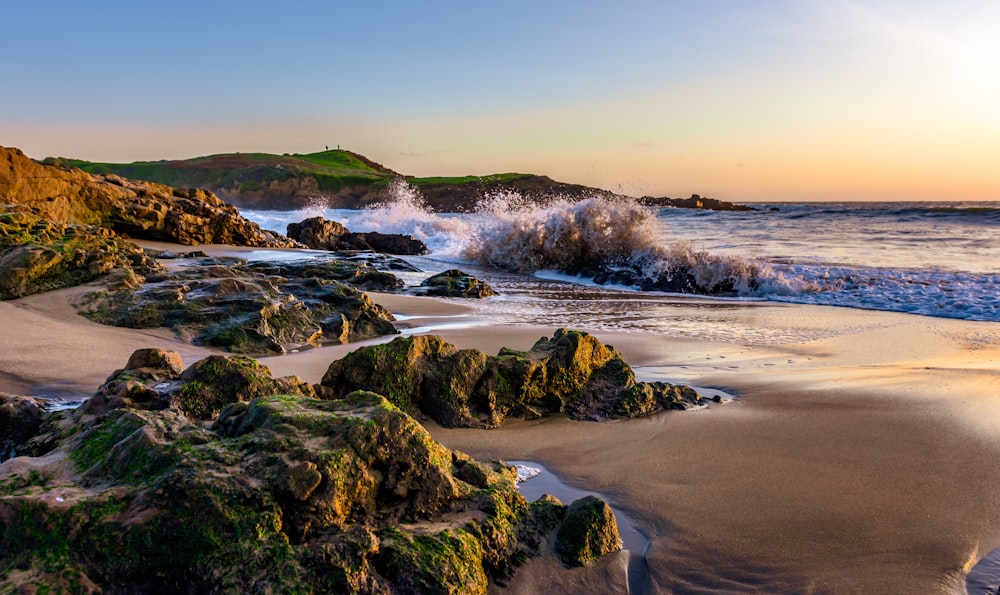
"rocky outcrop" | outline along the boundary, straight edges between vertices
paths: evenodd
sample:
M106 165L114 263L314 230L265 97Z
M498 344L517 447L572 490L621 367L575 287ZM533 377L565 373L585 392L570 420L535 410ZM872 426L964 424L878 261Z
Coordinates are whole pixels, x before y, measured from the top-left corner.
M115 175L92 175L77 169L37 163L16 149L0 147L0 203L10 203L29 209L39 217L58 223L80 223L105 227L127 237L174 242L187 245L198 244L227 244L261 247L297 247L297 243L284 237L265 230L240 215L236 208L207 191L191 188L175 188L151 182L132 181Z
M12 207L0 208L0 299L11 299L55 289L78 285L115 272L117 282L139 283L143 275L160 270L160 266L140 249L107 229L92 225L56 223Z
M472 298L484 298L496 295L495 291L488 285L480 280L457 269L452 269L432 276L422 282L420 286L413 290L414 295L445 297Z
M644 196L638 199L639 203L649 206L668 207L722 211L750 211L757 210L750 206L732 203L713 198L703 197L697 194L693 194L688 198L677 198Z
M701 398L694 389L657 382L639 383L630 367L615 349L582 332L559 329L551 339L541 338L527 353L504 349L495 357L474 349L461 350L433 335L398 338L389 343L361 348L331 364L317 389L317 395L323 398L337 398L356 390L369 390L383 395L400 408L414 415L425 415L447 427L497 427L508 415L529 418L560 411L575 419L597 420L639 416L666 409L682 409L701 403Z
M422 255L429 251L423 242L412 237L400 234L385 234L377 232L357 233L351 232L339 222L327 220L320 216L307 219L297 223L292 223L287 226L287 236L313 249L334 251L355 250L369 250L385 254L404 255Z
M81 313L98 322L132 328L169 327L182 338L197 344L218 347L236 353L254 354L281 353L306 346L348 342L397 332L392 324L393 316L357 288L389 290L401 286L401 280L388 273L380 272L365 264L327 258L277 263L252 263L236 258L205 258L194 260L187 266L150 276L141 285L106 289L84 295L77 304Z
M51 435L53 447L45 457L20 456L0 464L0 587L4 591L61 590L71 592L254 592L485 593L490 582L503 582L527 556L548 555L547 538L565 512L559 504L547 499L529 505L515 488L515 470L499 462L481 462L437 444L416 421L375 393L355 392L340 400L323 401L282 390L275 395L267 369L235 357L200 361L178 376L176 355L152 350L134 354L123 373L150 390L182 393L194 384L221 397L218 415L183 409L174 398L148 402L169 405L164 410L121 401L116 407L91 407L48 414L39 428ZM228 362L257 373L243 376L250 384L232 393L229 375L205 371ZM582 533L603 533L605 529L581 527ZM100 392L91 402L106 399Z

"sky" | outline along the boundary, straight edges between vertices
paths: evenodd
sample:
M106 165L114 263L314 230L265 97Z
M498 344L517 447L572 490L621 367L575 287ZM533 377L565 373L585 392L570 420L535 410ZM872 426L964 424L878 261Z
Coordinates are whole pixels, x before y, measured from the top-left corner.
M356 151L403 174L425 176L527 172L633 195L687 196L693 193L734 201L785 200L1000 200L1000 3L995 0L658 0L364 1L79 1L6 2L0 45L0 145L18 147L32 157L59 156L113 162L186 158L224 152L308 153L335 146Z

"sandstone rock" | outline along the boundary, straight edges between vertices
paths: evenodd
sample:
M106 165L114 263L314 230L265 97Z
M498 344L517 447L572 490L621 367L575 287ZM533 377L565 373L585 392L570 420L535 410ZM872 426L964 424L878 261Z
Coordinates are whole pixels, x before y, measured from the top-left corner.
M637 383L633 372L617 351L585 333L559 329L551 339L542 338L527 353L504 349L496 356L488 356L477 350L460 350L434 335L398 338L389 343L361 348L332 363L322 379L322 398L335 398L355 390L368 390L382 394L397 406L414 415L424 414L445 426L496 428L507 416L532 417L540 414L562 412L575 419L599 420L643 415L665 409L684 408L702 402L696 391L663 383Z
M136 238L174 242L187 245L216 243L262 247L297 247L297 243L284 237L265 230L241 216L235 207L224 202L210 192L197 189L177 189L156 183L132 181L113 175L92 175L76 169L34 162L17 149L0 147L0 203L11 203L31 209L40 217L61 223L94 224Z
M488 285L480 280L457 269L452 269L432 276L422 282L420 287L413 291L417 295L468 298L483 298L496 295L495 291Z
M554 546L556 551L567 566L585 566L607 554L621 549L621 541L614 513L605 502L593 496L587 496L575 501L567 507L564 518L559 528Z
M85 283L114 271L130 274L136 278L161 269L155 261L149 258L137 246L125 241L109 230L91 225L57 223L13 207L0 208L0 299L11 299L46 291Z

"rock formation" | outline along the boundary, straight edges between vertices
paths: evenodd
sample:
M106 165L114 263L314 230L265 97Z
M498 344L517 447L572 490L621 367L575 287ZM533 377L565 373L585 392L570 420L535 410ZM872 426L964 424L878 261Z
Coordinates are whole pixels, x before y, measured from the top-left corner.
M395 289L402 285L400 279L364 264L326 258L275 263L267 262L250 263L239 258L202 258L171 271L149 276L145 283L96 291L83 296L78 303L81 313L98 322L132 328L169 327L184 338L198 344L222 348L235 353L256 354L281 353L304 346L348 342L397 332L391 323L395 318L358 289Z
M10 404L27 423L25 454L0 463L0 587L3 591L130 592L255 592L486 593L489 583L503 583L527 557L566 551L590 552L566 559L568 564L584 563L606 547L588 536L609 535L614 521L577 512L600 509L592 503L563 507L551 498L528 504L515 488L515 469L497 461L481 462L437 444L417 422L377 394L356 391L339 400L318 400L298 391L303 385L295 379L274 379L266 368L247 358L208 358L179 373L179 357L166 351L146 350L133 354L126 369L116 371L86 405L75 411L25 413L20 400L0 400L0 424ZM145 390L148 398L132 398Z
M108 229L92 225L54 222L11 207L0 207L0 299L11 299L46 291L81 284L114 272L120 282L139 283L142 275L161 270L160 265L145 255L140 248L124 240Z
M386 344L363 347L332 363L316 390L320 398L337 398L356 390L366 390L382 394L395 405L413 415L425 415L446 427L498 427L508 415L529 418L560 411L575 419L597 420L639 416L666 409L681 409L701 403L701 398L694 389L657 382L636 382L634 373L617 351L585 333L559 329L551 339L541 338L527 353L504 349L495 357L474 349L461 350L435 336L400 337Z
M313 249L334 251L357 250L369 250L381 253L397 255L420 255L428 253L428 248L423 242L412 237L400 234L385 234L377 232L356 233L350 231L339 222L329 221L319 215L296 223L287 224L287 236Z
M174 188L156 183L128 180L115 175L92 175L77 169L36 163L17 149L0 147L0 202L18 205L45 219L59 223L80 223L105 227L127 237L189 244L228 244L259 247L297 247L297 243L284 237L265 230L241 216L235 207L224 202L210 192L192 188Z
M480 280L457 269L452 269L432 276L422 282L420 286L413 290L414 295L446 297L473 298L483 298L496 295L495 291L488 285Z

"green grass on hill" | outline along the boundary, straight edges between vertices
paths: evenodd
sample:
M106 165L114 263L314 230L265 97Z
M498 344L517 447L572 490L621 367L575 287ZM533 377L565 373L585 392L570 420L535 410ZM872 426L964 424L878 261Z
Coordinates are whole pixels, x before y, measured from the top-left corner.
M339 149L306 154L233 153L212 155L177 161L144 161L129 163L104 163L65 158L47 158L46 163L75 167L94 174L114 174L133 179L151 181L178 187L194 187L241 192L260 191L266 184L298 176L313 176L322 192L335 193L347 188L354 188L386 183L398 174L354 153ZM461 185L473 183L503 183L530 176L530 174L505 173L483 176L435 177L406 178L415 187L430 185Z

